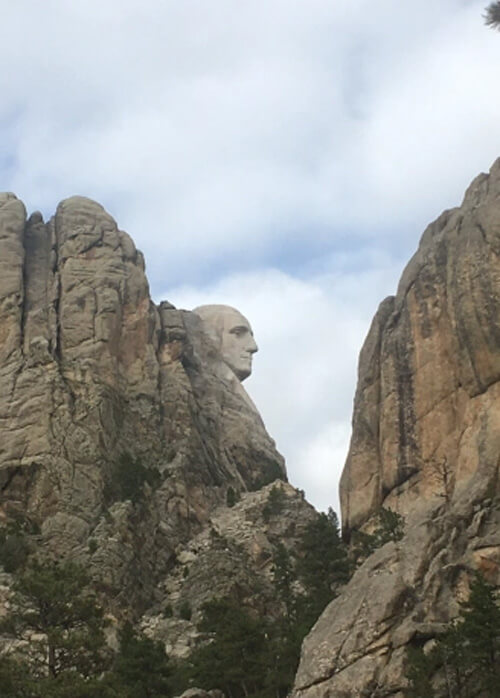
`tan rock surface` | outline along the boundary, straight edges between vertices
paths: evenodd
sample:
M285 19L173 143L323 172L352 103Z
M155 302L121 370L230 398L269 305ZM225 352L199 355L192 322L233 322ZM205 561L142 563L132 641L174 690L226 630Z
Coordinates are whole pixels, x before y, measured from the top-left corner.
M360 355L358 384L355 401L351 447L340 485L344 532L363 524L382 504L395 508L406 516L415 506L425 505L436 496L458 497L497 466L498 448L500 444L500 323L500 159L487 175L480 175L469 187L461 207L444 213L425 231L417 252L404 271L396 296L386 299L380 306Z
M39 549L60 556L75 556L87 563L115 602L148 604L178 545L203 529L213 510L225 501L228 486L245 493L278 476L286 478L283 460L241 385L238 390L221 376L222 357L195 314L177 310L166 302L157 307L151 302L142 255L101 205L80 196L63 201L48 224L36 213L26 221L25 207L13 194L1 194L0 203L0 518L21 514L40 526ZM106 493L114 467L124 453L161 474L157 487L145 487L141 503L111 499Z
M389 543L371 555L357 571L339 597L328 606L304 642L301 660L295 683L294 698L348 698L402 696L405 685L406 649L409 643L422 643L436 637L458 613L460 601L464 600L474 570L481 569L492 584L500 585L500 499L492 500L485 495L489 486L485 482L485 490L476 492L471 502L466 505L450 507L445 503L414 515L404 538L398 543Z
M289 551L294 551L306 528L318 514L304 499L303 495L288 483L276 481L255 492L243 494L241 501L232 507L222 506L214 511L206 528L176 550L176 562L157 586L158 603L141 618L141 625L147 634L164 641L168 655L175 658L187 656L200 639L195 625L201 620L203 604L213 599L229 598L264 618L276 617L283 611L277 598L273 577L274 558L279 544L283 544ZM271 491L275 488L280 494L278 510L271 512L266 509ZM179 611L183 604L187 604L193 615L189 621L181 619Z
M358 386L355 399L351 447L341 481L342 517L346 539L358 527L369 526L380 505L398 511L406 518L406 532L401 541L388 543L369 557L337 598L328 606L304 642L293 698L402 698L405 685L407 645L421 645L435 638L458 613L458 602L466 597L473 572L479 569L490 582L500 587L500 490L498 474L500 442L500 159L488 175L480 175L470 186L461 207L444 213L425 231L419 249L404 271L396 296L382 302L360 354Z

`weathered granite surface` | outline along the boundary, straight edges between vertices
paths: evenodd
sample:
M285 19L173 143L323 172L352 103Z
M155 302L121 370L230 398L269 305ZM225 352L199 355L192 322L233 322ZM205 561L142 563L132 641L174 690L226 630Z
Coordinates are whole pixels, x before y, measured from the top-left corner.
M284 462L242 386L221 370L222 356L195 313L175 309L167 301L157 306L151 301L142 255L101 205L80 196L64 200L47 224L37 212L27 219L24 205L12 194L1 194L0 205L0 519L24 515L41 529L35 545L46 554L75 557L87 564L103 590L117 607L123 602L139 611L151 604L158 584L172 565L180 546L204 529L214 511L225 502L228 488L243 494L279 476L286 480ZM146 485L140 501L120 500L108 494L113 470L123 454L160 474L155 487Z
M175 562L158 584L155 594L157 601L141 618L140 626L146 633L164 642L169 656L176 658L187 657L201 636L196 627L202 616L202 605L214 598L228 598L262 618L278 618L283 612L282 603L277 597L273 574L277 547L281 544L293 554L306 528L317 515L313 507L305 502L303 495L289 484L278 480L257 491L244 494L239 502L232 507L222 506L215 510L207 526L186 544L179 546ZM188 620L181 618L180 609L187 605L192 617ZM269 502L272 491L275 496L274 506Z
M356 528L368 528L380 505L398 511L406 518L406 533L401 541L388 543L365 561L338 598L328 606L304 642L293 698L403 697L407 646L431 641L459 611L458 602L466 597L473 572L479 569L493 585L500 585L500 485L498 476L500 455L500 160L495 163L489 175L480 175L470 186L461 207L444 213L425 231L418 250L404 272L396 295L382 302L360 355L358 385L355 399L351 447L341 481L341 498L344 535L348 539Z
M500 166L499 159L489 173L478 176L468 189L461 207L445 212L425 230L418 250L403 273L396 296L387 298L380 306L360 355L358 384L355 399L351 447L340 485L344 533L366 522L381 504L394 508L406 515L416 507L426 506L430 500L445 496L454 500L496 469L500 444Z
M387 544L373 553L358 570L338 598L327 607L303 644L301 660L295 683L294 698L387 698L391 696L402 698L406 682L406 652L409 644L422 645L430 641L445 629L447 623L459 613L459 602L466 598L473 571L479 569L492 584L500 585L500 498L490 499L487 495L489 482L485 482L484 490L475 492L470 502L455 503L451 508L445 503L418 512L409 520L407 533L400 542Z

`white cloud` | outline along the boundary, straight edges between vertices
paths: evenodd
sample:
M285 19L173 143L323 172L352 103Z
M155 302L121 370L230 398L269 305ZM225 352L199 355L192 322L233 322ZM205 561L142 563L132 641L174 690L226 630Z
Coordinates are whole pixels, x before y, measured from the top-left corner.
M2 25L2 63L11 67L0 75L4 115L18 114L14 140L17 165L8 184L34 205L51 210L60 197L79 191L103 200L141 242L155 275L164 267L171 275L192 273L192 268L224 254L234 256L243 244L251 248L251 260L266 254L276 241L296 237L305 245L313 238L326 248L347 228L390 245L398 229L410 230L452 203L473 174L491 164L500 140L499 97L493 88L500 54L499 38L481 24L482 2L440 1L428 6L381 0L375 6L367 0L264 1L236 6L228 0L213 4L197 1L78 3L60 0L43 4L22 0L5 7Z

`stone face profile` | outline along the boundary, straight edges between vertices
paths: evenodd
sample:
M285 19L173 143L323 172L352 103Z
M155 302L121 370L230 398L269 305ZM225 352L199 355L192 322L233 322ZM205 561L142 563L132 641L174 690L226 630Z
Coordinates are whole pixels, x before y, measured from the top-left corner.
M192 311L202 319L205 328L216 344L224 361L241 382L251 375L253 354L259 350L254 338L252 329L247 319L237 310L231 306L214 304L199 306Z

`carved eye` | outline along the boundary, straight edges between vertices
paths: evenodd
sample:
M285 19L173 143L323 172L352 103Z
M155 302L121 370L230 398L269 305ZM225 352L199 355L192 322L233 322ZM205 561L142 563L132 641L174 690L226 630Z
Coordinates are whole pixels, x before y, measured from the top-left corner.
M230 331L230 333L235 335L238 337L242 336L249 331L248 330L247 328L243 326L238 326L233 328Z

